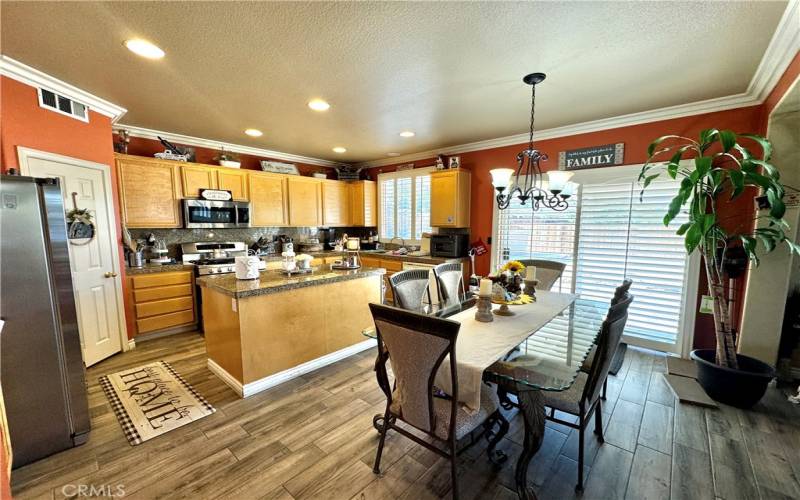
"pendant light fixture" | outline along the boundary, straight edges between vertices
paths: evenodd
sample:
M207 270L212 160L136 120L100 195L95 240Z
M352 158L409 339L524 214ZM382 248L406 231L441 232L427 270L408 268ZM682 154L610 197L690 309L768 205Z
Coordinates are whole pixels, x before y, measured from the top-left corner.
M567 199L573 194L575 185L568 181L574 173L557 170L547 172L548 180L547 187L543 183L540 162L548 159L547 155L541 153L534 148L533 140L535 120L535 103L536 85L542 82L547 76L543 73L533 73L524 77L522 81L531 86L532 90L529 141L528 147L517 155L517 168L499 168L491 170L492 183L497 192L496 201L500 210L507 209L515 195L523 206L530 201L531 206L534 211L543 206L559 211L564 211L569 205Z

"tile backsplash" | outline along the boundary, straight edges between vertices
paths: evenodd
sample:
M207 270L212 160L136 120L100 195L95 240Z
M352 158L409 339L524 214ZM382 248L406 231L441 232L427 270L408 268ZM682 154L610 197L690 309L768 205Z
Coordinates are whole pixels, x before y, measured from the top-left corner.
M311 227L257 227L251 228L192 229L129 229L133 240L145 240L151 232L156 239L164 240L167 246L169 256L178 260L180 259L180 248L181 243L202 242L216 242L243 241L250 245L262 237L273 239L278 235L288 235L296 241L300 241L310 238L316 238L323 239L321 228ZM375 233L375 228L354 227L350 228L335 228L335 233L337 237L344 233L354 236L366 236L371 229Z

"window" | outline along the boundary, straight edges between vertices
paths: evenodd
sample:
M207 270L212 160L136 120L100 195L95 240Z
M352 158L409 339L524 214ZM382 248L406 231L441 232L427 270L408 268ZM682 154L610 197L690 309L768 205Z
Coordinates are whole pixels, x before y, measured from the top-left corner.
M433 168L426 168L379 174L378 178L379 190L379 232L381 240L386 242L396 237L411 243L418 243L421 239L422 233L431 231L430 220L430 173Z
M677 227L688 219L687 213L681 213L667 228L661 222L667 206L680 185L675 181L653 182L639 201L640 187L635 179L639 167L619 167L578 172L573 180L580 186L576 195L570 199L570 207L561 213L545 208L533 213L529 205L523 206L515 198L505 211L495 210L497 245L493 245L493 261L497 266L510 259L545 259L567 263L564 274L552 290L578 293L583 297L607 303L625 276L635 281L632 289L635 299L630 308L625 334L627 340L646 347L676 351L682 347L680 333L688 315L693 318L694 294L693 278L698 274L689 264L696 265L697 257L687 258L681 236L674 235Z

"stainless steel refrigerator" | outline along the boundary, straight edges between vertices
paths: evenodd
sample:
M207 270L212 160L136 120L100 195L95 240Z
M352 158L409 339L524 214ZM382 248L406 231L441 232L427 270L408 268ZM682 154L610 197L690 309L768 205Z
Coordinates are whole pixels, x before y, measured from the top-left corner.
M0 381L6 406L14 468L85 442L89 437L90 425L85 378L71 275L64 206L58 180L2 175L0 179L0 317L6 322L0 337Z

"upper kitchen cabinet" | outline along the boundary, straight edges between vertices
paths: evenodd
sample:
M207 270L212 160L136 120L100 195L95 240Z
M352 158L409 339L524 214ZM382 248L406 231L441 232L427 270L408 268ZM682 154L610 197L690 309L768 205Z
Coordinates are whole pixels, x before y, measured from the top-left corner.
M287 181L286 176L268 173L252 172L248 176L248 185L250 197L251 209L250 221L252 226L288 226L287 209Z
M350 207L351 211L350 224L356 226L372 227L377 226L377 191L376 182L372 181L358 181L349 184L350 198Z
M289 226L318 226L322 225L322 181L314 178L297 176L287 176L288 210Z
M241 170L223 167L217 169L217 183L218 189L231 191L233 199L239 201L246 201L250 200L248 182L249 173Z
M324 180L321 184L323 205L323 217L322 224L325 226L346 226L351 224L350 218L350 203L349 188L348 184L342 181L332 180Z
M216 169L212 167L208 167L194 164L185 164L180 166L182 185L182 193L184 198L198 198L200 189L218 189L217 176Z
M438 171L431 173L431 227L469 228L470 220L470 172L465 170L450 170Z
M176 228L181 226L179 201L181 188L179 176L175 162L117 154L116 161L122 220L123 224L130 228Z
M245 201L249 200L249 192L247 179L248 172L236 169L207 166L196 164L184 164L180 166L183 198L198 198L201 189L218 189L231 191L233 200Z

